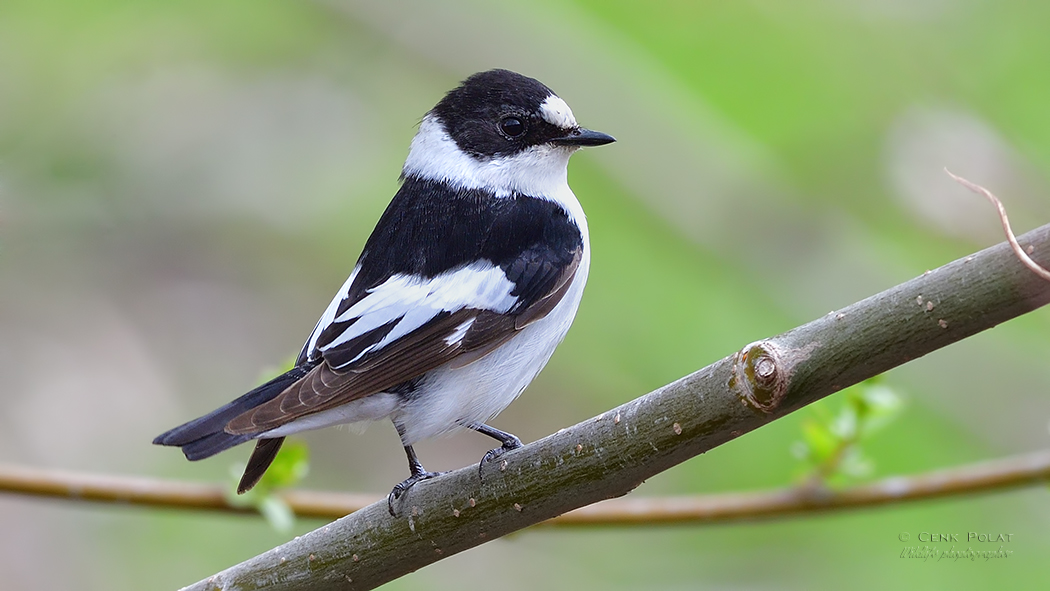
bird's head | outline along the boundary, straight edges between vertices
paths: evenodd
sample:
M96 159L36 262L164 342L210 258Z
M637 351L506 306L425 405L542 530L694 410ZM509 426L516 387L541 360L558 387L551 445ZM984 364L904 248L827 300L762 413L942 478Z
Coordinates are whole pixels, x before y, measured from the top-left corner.
M481 188L504 194L513 192L541 196L565 184L566 168L569 156L581 147L603 145L616 141L612 136L580 127L568 105L545 85L534 79L506 70L497 69L474 74L450 92L423 118L404 167L404 175L446 182L464 188Z

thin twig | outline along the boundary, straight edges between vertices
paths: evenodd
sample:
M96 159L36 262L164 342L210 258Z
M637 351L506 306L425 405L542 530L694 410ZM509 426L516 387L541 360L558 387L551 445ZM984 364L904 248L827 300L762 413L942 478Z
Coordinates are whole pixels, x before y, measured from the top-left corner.
M1046 450L909 476L892 477L866 484L839 489L804 486L761 491L703 495L614 499L579 509L548 521L543 525L566 526L613 526L710 523L776 517L979 493L1033 485L1050 480L1050 450ZM229 505L221 486L135 477L104 476L0 464L0 491L55 498L179 509L216 510L237 513L255 513L254 509ZM299 517L336 519L377 501L381 495L335 493L315 491L287 491L279 494Z
M1050 272L1031 259L1018 242L1011 228L1004 205L996 196L987 189L968 180L954 174L945 167L945 172L954 180L970 190L984 196L996 207L1008 241L1019 260L1035 273L1044 279L1050 281Z
M1050 480L1050 450L1048 450L907 476L890 477L870 483L839 489L799 487L763 491L677 497L661 497L616 499L581 508L545 523L553 525L639 525L725 522L797 515L827 511L866 507L945 497L988 492L1044 483Z
M253 507L232 505L227 499L223 486L140 477L89 474L66 471L0 464L0 491L60 499L147 506L162 508L208 510L247 514L259 514ZM376 501L379 495L335 493L316 491L284 491L279 494L298 517L333 519L342 517Z

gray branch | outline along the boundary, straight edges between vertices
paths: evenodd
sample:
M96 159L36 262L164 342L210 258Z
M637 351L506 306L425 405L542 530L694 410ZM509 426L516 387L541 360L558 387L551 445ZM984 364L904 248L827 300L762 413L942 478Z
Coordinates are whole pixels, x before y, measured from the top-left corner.
M952 263L783 334L748 345L735 354L635 400L502 456L479 472L476 464L419 484L403 496L398 517L388 515L385 499L198 583L187 589L288 590L370 589L446 557L577 508L626 494L654 475L839 390L1049 303L1050 285L1021 264L1005 242ZM1050 228L1049 224L1019 238L1036 261L1050 263Z

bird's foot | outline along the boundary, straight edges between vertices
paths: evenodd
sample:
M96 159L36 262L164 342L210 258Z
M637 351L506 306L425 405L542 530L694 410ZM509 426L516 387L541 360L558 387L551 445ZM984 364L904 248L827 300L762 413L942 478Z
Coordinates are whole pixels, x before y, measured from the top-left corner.
M411 476L394 487L388 496L388 509L391 516L396 516L394 504L401 496L408 492L408 490L418 482L436 477L446 473L447 472L433 472L421 471L419 472L414 472Z
M489 450L483 457L480 462L478 468L479 479L482 479L482 471L486 463L491 461L497 459L505 453L509 451L523 447L521 440L515 436L508 434L503 434L508 436L500 447Z

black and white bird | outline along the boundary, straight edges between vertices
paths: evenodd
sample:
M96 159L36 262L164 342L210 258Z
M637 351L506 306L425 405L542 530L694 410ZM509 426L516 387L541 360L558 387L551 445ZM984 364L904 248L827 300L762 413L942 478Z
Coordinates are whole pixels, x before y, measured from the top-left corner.
M473 429L502 443L483 458L484 462L523 444L517 437L484 424L508 406L538 374L568 331L580 302L590 263L587 223L581 206L566 182L569 157L580 148L615 142L612 136L580 127L568 105L540 81L500 69L474 74L450 92L422 119L403 168L401 186L365 244L357 264L312 331L293 368L217 410L158 436L153 443L180 447L189 461L206 458L249 440L257 441L237 490L245 492L258 482L289 434L338 424L391 419L405 448L411 475L392 490L388 499L392 515L395 501L416 482L438 475L424 470L412 447L416 442L459 428Z

